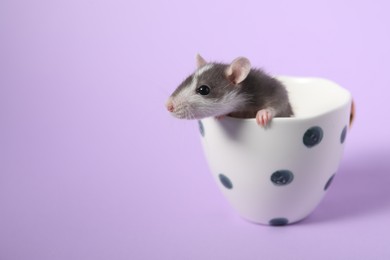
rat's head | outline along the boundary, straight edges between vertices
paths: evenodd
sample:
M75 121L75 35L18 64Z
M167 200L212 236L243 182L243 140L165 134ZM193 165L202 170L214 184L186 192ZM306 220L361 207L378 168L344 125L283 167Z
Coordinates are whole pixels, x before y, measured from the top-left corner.
M241 106L245 103L246 98L240 91L241 83L247 76L251 69L249 60L242 57L235 59L232 63L228 65L216 63L208 63L199 55L197 55L197 70L191 75L185 79L171 95L166 104L168 110L174 116L178 118L189 119L199 119L207 117L225 115L237 110Z

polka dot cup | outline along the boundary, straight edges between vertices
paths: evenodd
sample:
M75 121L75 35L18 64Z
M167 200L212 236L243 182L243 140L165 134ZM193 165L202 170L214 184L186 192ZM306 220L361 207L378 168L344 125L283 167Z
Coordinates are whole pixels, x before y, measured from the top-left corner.
M311 213L320 202L330 185L337 171L342 155L347 134L349 129L352 99L350 93L333 82L324 79L314 78L279 77L288 89L295 116L290 118L274 118L268 128L263 128L257 125L255 119L242 119L227 117L222 119L208 118L199 121L199 127L202 138L203 148L213 176L222 192L234 209L244 218L250 221L263 224L278 226L289 224L301 220Z

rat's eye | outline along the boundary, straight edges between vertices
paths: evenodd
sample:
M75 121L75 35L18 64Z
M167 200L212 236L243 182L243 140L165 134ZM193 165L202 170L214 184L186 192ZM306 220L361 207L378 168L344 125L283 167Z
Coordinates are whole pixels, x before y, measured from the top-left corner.
M210 88L206 85L202 85L196 89L196 92L199 94L204 95L208 95L210 92Z

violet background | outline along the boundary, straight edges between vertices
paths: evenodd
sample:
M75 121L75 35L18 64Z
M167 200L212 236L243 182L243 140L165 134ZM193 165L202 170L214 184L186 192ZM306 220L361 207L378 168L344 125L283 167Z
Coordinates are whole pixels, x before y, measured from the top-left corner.
M30 259L323 259L390 259L390 127L389 118L390 60L389 1L311 1L307 0L287 1L180 1L24 0L1 0L0 5L0 260ZM194 57L197 52L210 59L226 62L241 55L249 57L253 64L274 74L326 77L351 90L357 106L356 121L347 138L347 146L338 174L325 198L313 214L298 224L280 228L257 225L244 221L232 210L212 179L202 151L196 122L172 119L164 107L165 100L182 79L194 69Z

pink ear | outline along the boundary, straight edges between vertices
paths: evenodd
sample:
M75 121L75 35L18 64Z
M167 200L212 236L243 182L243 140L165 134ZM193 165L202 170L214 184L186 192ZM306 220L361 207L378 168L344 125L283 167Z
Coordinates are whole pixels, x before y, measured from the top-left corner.
M251 65L249 60L247 58L243 57L239 57L234 60L233 61L226 70L226 75L234 84L238 84L242 82L248 75L251 69Z
M197 54L196 57L196 61L197 67L198 69L208 63L206 61L200 54Z

